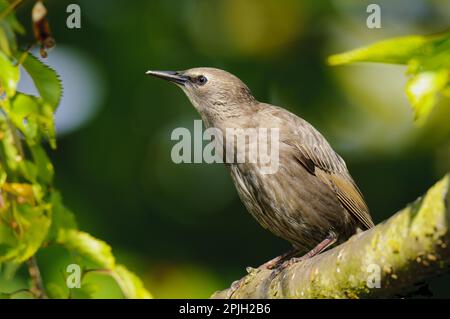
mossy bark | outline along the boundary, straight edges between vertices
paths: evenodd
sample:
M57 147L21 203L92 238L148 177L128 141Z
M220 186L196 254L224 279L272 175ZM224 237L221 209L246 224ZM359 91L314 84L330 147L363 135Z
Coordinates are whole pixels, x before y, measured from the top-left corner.
M230 296L230 289L214 293L213 298L364 298L391 297L411 289L415 284L448 271L450 264L450 234L449 230L450 222L449 195L450 174L429 189L425 195L394 215L386 221L367 231L355 235L346 242L313 258L293 264L277 274L270 270L252 269L244 279L239 288Z

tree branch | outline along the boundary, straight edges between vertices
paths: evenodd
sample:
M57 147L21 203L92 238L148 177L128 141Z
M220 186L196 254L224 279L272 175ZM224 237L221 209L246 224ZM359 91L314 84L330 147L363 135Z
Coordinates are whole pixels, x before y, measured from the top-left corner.
M48 298L45 292L45 291L42 279L39 268L37 264L36 258L33 255L28 261L28 269L29 273L32 283L32 287L30 291L36 298L41 299L46 299Z
M362 298L391 297L411 290L415 284L448 271L450 264L450 234L449 229L450 223L449 194L450 174L447 174L444 178L432 187L426 194L384 222L369 230L355 235L346 242L332 249L310 259L293 264L277 274L270 270L255 269L250 271L239 288L232 294L231 298ZM232 290L228 289L214 294L211 298L229 298Z

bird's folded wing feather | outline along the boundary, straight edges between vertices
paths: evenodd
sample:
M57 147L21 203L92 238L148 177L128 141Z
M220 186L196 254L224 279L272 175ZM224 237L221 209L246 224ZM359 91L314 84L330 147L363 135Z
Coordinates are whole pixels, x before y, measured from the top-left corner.
M367 228L375 226L372 220L367 206L360 191L350 175L344 161L331 147L322 135L313 127L307 122L297 118L298 129L297 133L300 137L295 145L298 150L297 160L311 173L315 175L332 189L343 206L363 225Z

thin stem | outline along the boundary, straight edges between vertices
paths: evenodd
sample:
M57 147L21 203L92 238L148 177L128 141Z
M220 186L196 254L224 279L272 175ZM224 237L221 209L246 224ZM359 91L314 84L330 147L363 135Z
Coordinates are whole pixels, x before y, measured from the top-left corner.
M22 65L25 60L28 56L29 55L29 51L34 47L36 43L33 43L29 45L24 52L20 55L18 59L17 58L16 66L21 65Z
M23 1L24 0L14 0L16 1L12 2L8 8L0 14L0 20L2 20L8 16L8 15L12 13L12 11L16 9Z
M41 275L35 256L32 256L28 261L28 269L29 273L32 283L32 287L30 290L31 292L36 298L41 299L46 299L48 298L45 292L45 291Z

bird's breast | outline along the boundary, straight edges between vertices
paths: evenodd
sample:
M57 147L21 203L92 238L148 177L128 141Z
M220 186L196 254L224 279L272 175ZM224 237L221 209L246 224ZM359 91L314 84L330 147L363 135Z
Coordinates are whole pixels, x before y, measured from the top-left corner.
M278 236L289 241L299 248L311 248L324 239L330 231L337 231L344 226L346 212L332 191L316 177L309 172L291 156L288 151L281 149L278 170L271 174L264 174L261 169L261 165L257 163L230 164L230 171L239 196L248 210L261 225Z

